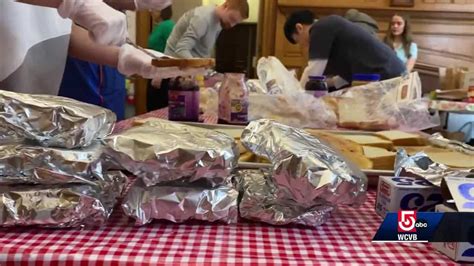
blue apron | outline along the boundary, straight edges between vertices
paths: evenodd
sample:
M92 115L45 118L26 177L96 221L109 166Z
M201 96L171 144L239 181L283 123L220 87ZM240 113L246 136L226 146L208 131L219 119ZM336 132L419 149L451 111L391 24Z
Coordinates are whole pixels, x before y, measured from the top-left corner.
M95 64L80 60L68 57L62 81L59 92L59 96L69 97L84 102L104 107L113 111L117 116L117 120L123 120L125 116L125 104L126 98L125 77L114 68Z

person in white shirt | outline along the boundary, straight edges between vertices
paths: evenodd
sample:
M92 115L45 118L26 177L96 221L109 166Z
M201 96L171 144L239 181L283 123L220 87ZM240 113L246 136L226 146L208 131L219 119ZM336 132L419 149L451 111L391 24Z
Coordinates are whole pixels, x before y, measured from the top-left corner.
M101 0L20 0L18 1L0 1L0 39L3 43L0 47L0 89L26 93L46 94L57 95L66 59L68 53L77 58L95 63L109 65L115 67L124 75L137 75L151 79L156 77L161 78L164 72L168 77L187 73L175 68L162 69L151 66L152 57L126 43L128 35L126 28L126 16L110 6L116 4L123 7L131 7L138 10L161 9L171 4L171 0L110 0L105 2ZM155 53L158 57L163 54Z

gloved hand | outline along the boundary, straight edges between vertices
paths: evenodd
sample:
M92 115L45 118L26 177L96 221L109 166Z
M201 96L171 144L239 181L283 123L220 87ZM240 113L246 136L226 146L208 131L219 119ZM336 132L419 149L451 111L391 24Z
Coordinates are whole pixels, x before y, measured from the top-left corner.
M89 31L90 36L96 43L107 45L115 45L119 46L124 44L128 35L127 30L126 16L125 14L114 9L106 4L101 0L63 0L58 9L59 15L64 18L69 18Z
M191 68L181 69L177 67L156 67L152 65L152 57L129 44L125 44L120 49L118 63L118 71L124 75L129 76L134 75L138 75L146 79L152 79L152 84L159 83L161 79L178 77L179 76L186 76L204 74L206 69L202 68ZM158 57L169 57L163 54L153 50L146 50Z
M134 0L135 2L136 10L161 10L171 5L172 4L172 0Z

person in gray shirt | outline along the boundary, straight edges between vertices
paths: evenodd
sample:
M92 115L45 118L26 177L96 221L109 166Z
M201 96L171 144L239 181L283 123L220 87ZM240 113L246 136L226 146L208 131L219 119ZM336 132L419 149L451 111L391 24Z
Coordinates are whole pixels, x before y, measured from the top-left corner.
M223 4L216 6L211 5L198 7L187 12L178 20L167 42L165 50L165 54L171 56L179 58L206 58L210 57L217 38L222 29L229 29L241 22L249 16L249 7L246 0L226 0Z
M249 6L246 0L226 0L224 3L218 6L211 5L207 6L201 6L188 11L179 19L167 41L165 52L166 55L178 58L207 58L211 57L212 51L219 35L222 29L229 29L241 22L249 16ZM163 79L159 87L153 87L149 81L147 92L147 107L148 111L159 109L168 106L168 101L169 79Z

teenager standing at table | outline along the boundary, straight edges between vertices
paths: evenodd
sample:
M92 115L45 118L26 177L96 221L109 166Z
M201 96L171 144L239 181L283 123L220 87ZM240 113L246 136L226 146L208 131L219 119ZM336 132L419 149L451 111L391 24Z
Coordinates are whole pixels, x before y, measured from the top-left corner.
M395 14L391 19L387 33L386 37L384 38L384 42L391 48L395 51L398 57L405 65L409 73L412 71L415 65L418 55L418 49L417 45L413 40L411 32L411 27L409 17Z
M182 58L207 58L211 57L212 51L219 35L222 29L229 29L248 18L249 14L249 6L247 0L226 0L223 4L216 6L213 5L197 7L185 13L177 22L167 42L165 50L165 54L173 57ZM163 80L159 86L161 88L153 88L148 90L147 101L148 111L154 110L168 106L168 86L169 80Z
M153 16L154 24L153 29L148 39L148 48L152 49L159 52L164 53L166 46L167 41L172 32L175 25L174 21L172 19L172 7L170 6L158 12L154 12Z
M302 85L306 84L309 76L319 76L324 75L341 77L341 81L329 80L329 85L338 88L351 83L353 74L380 74L382 80L396 77L402 75L406 70L404 65L397 57L393 51L382 42L373 36L366 30L342 17L334 15L328 16L314 22L315 16L311 11L307 10L293 12L288 18L284 26L284 32L288 41L294 44L300 44L305 48L309 50L309 61L301 80Z

